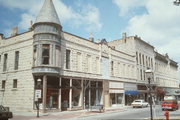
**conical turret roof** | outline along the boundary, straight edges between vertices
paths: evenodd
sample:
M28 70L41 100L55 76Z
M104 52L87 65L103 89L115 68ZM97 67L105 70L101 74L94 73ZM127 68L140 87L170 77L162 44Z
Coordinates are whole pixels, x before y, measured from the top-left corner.
M42 8L41 9L36 19L35 23L43 22L47 22L59 24L60 26L60 21L58 17L57 13L53 4L52 0L45 0L45 1Z

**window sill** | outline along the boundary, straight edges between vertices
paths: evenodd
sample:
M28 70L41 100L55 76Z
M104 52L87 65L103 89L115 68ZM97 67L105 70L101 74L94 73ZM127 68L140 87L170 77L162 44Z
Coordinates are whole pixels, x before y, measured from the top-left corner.
M15 88L10 89L13 91L17 91L19 89Z
M0 91L5 91L5 89L0 89Z

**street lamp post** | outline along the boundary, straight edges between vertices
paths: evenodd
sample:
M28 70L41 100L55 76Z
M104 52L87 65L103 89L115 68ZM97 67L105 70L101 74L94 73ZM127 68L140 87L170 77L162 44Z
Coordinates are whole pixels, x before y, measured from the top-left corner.
M175 5L179 6L180 4L180 0L176 0L174 1L174 5Z
M150 108L150 112L151 120L153 120L152 106L152 101L151 88L151 82L152 74L153 74L152 70L149 69L145 71L148 81L148 90L149 96Z
M37 98L36 103L37 113L37 117L39 117L39 97L41 96L37 95L36 94L36 100ZM37 89L41 89L41 79L37 79ZM37 92L35 93L37 94ZM40 91L41 93L41 90Z

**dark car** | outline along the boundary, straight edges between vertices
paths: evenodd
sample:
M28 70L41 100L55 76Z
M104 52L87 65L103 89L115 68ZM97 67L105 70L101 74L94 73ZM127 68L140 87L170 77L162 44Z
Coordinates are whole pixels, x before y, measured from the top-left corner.
M8 120L8 119L13 117L13 116L12 112L11 112L1 105L0 106L0 120Z

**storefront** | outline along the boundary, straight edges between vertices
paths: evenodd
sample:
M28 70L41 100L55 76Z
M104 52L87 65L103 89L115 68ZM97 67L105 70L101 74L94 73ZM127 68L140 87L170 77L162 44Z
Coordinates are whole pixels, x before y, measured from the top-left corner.
M72 79L66 78L62 78L61 81L61 110L65 111L64 110L78 109L82 109L82 98L83 100L82 96L83 98L82 84L82 80L78 79Z
M146 100L144 101L149 101L148 96L148 92L147 85L143 84L139 84L141 85L137 85L137 89L139 93L138 98L141 99Z
M94 106L99 104L103 105L103 82L101 81L89 80L73 78L62 78L54 76L38 76L36 77L35 78L35 92L34 107L36 110L36 106L37 100L40 105L40 109L44 112L51 110L57 110L61 111L70 110L77 110L85 108L86 105L89 109L90 106ZM40 92L39 93L38 98L36 96L36 91Z
M164 88L165 92L165 95L172 95L176 96L177 99L180 100L180 88Z
M84 86L85 94L85 103L86 109L90 108L91 106L102 105L103 105L103 83L102 81L86 80L85 82L87 83L83 84L86 86Z
M124 84L121 82L109 82L109 88L110 102L110 106L114 107L112 106L118 106L124 104L124 97L123 92L124 94L124 87L123 89Z
M124 83L124 85L125 93L124 91L125 97L125 105L131 105L131 104L134 100L138 98L139 92L138 90L137 92L137 85L136 84L128 83Z

